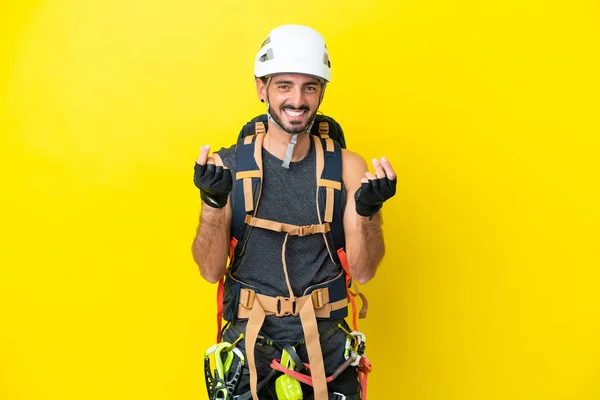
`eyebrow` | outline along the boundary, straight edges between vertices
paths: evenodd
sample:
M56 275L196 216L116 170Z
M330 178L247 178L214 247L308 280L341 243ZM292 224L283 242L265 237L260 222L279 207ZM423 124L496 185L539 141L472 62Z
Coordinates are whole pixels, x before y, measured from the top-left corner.
M294 82L287 80L277 80L277 81L273 83L278 84L285 84L294 85ZM301 86L319 85L320 83L317 81L310 81L305 83Z

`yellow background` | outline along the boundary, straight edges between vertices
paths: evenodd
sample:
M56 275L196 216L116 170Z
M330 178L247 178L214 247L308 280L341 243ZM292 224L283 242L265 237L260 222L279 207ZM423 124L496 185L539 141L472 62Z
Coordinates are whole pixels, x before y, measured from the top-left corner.
M243 123L264 110L255 95L252 71L254 54L271 27L287 22L312 25L326 36L334 70L322 110L342 123L350 147L368 159L385 154L393 163L399 174L398 195L384 207L387 254L375 279L363 288L370 300L370 318L362 323L374 369L369 383L371 399L449 400L600 399L599 203L598 177L600 5L595 1L446 1L200 1L34 0L3 2L0 11L1 242L0 257L0 398L6 400L137 399L192 399L205 397L201 355L214 339L215 288L202 280L189 254L201 202L192 181L192 168L199 146L210 142L214 149L232 143Z

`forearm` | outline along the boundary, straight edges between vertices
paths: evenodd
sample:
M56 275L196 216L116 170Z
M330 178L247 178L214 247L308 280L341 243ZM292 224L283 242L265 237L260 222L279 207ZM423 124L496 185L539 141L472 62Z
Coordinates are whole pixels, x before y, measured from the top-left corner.
M199 267L202 277L212 283L216 282L226 273L226 265L229 252L229 227L226 211L227 207L221 208L213 208L204 204L200 216L200 222L193 242L192 249L193 256L195 261Z
M378 212L370 222L368 217L362 217L356 214L356 225L354 226L355 232L351 236L351 242L346 244L348 261L351 274L358 282L362 284L372 279L375 274L378 265L382 259L385 249L381 227L381 212Z

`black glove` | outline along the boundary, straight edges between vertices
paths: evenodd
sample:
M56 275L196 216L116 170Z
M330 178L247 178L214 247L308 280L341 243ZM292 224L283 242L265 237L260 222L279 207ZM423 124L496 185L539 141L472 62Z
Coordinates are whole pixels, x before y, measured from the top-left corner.
M367 183L362 183L361 187L356 191L354 196L356 205L356 210L359 215L367 217L371 220L376 213L381 209L384 202L388 199L395 195L397 179L390 180L386 177L372 180Z
M200 189L201 195L201 199L208 205L214 208L223 208L227 203L229 192L231 191L233 184L231 171L220 166L216 166L213 164L200 165L196 163L194 167L194 184Z

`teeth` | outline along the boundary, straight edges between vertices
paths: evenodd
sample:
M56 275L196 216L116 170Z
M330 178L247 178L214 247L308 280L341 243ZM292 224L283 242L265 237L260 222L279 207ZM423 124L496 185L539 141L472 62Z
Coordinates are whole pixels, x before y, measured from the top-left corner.
M289 115L295 117L297 117L303 114L305 112L302 110L297 110L299 111L286 109L284 111Z

